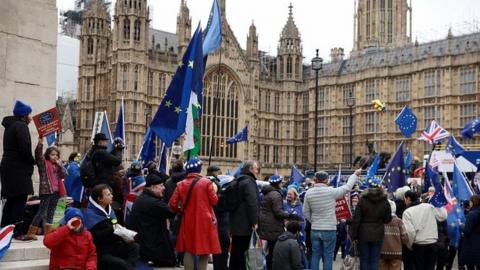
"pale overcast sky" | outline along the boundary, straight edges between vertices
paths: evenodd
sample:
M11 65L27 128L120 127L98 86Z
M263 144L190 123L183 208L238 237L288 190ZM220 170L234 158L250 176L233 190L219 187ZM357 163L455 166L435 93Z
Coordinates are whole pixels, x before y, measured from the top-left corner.
M343 47L348 55L353 45L353 24L354 0L226 0L226 11L227 19L236 36L242 48L246 48L246 39L249 27L254 20L259 38L259 48L275 56L280 33L288 18L288 6L292 1L294 18L301 34L303 46L304 62L309 62L314 55L316 48L320 49L320 55L328 62L330 61L329 52L332 47ZM413 40L417 37L420 43L433 40L445 38L449 27L451 27L454 35L464 34L479 31L480 23L480 0L413 0ZM149 0L149 4L153 10L151 26L156 29L172 32L176 31L176 17L179 10L180 0ZM202 20L202 26L206 23L211 5L213 0L187 0L194 27ZM74 0L57 0L57 6L61 11L73 7Z

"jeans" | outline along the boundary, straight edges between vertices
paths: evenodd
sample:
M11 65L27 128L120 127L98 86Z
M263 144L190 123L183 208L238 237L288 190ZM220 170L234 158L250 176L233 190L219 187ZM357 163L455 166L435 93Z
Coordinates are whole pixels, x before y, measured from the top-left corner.
M323 261L323 270L332 270L333 264L333 254L336 242L336 231L334 230L329 231L321 230L316 230L312 229L311 232L312 254L311 265L311 270L319 270L320 257Z
M359 251L360 255L360 269L363 270L375 270L379 269L380 252L381 252L383 241L372 241L372 242L360 240L358 244Z

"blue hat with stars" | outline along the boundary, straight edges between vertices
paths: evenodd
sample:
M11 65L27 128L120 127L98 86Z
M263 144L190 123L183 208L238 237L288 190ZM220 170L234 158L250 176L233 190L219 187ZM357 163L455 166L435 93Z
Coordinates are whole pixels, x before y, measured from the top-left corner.
M190 159L185 166L186 172L189 173L200 173L202 169L202 162L197 158L192 158L194 159Z
M282 180L282 178L278 175L274 175L269 178L269 183L274 184L280 183Z
M382 183L381 179L380 179L376 177L372 177L367 180L367 184L369 188L377 188L381 186L381 181Z

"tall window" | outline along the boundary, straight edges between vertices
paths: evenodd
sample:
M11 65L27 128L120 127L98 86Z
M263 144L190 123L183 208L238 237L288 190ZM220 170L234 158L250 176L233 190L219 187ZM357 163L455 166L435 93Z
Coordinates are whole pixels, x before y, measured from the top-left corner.
M388 9L387 28L387 36L388 40L387 41L388 43L392 43L393 41L393 26L392 28L393 20L393 11L392 0L388 0Z
M274 145L273 148L273 163L279 163L279 147L278 145Z
M460 82L459 80L460 88L460 94L472 94L476 92L476 76L477 78L476 72L476 68L474 67L465 67L460 69Z
M93 79L91 78L87 78L87 85L85 93L86 91L86 100L89 101L91 100L92 86L93 82L92 84Z
M137 122L138 116L137 118L138 114L138 105L136 101L133 101L132 117L132 122L135 123Z
M342 127L343 133L341 133L345 136L349 136L352 125L350 116L344 116L342 119L342 123L343 123Z
M396 101L401 102L407 101L410 100L411 86L411 81L409 77L405 77L403 78L399 78L395 79Z
M122 86L123 90L127 90L128 80L128 67L127 65L123 65L122 76Z
M269 91L266 91L265 104L266 104L265 106L265 110L266 112L270 112L271 96Z
M440 94L441 80L441 75L440 70L435 70L431 71L428 71L424 73L424 97L435 97L439 95Z
M290 163L290 146L286 146L285 151L285 163L288 164Z
M159 74L158 87L158 96L161 97L164 95L166 88L166 75L165 73L161 73Z
M304 93L303 96L303 113L305 114L309 112L309 95L308 93Z
M349 164L350 162L350 145L346 144L343 144L342 151L342 160L343 164Z
M459 118L460 120L459 127L462 128L470 121L472 121L477 115L477 105L475 104L464 104L460 106L460 114Z
M368 133L374 133L378 131L378 122L376 121L377 115L375 112L369 112L365 114L365 132Z
M287 76L290 77L292 72L292 58L293 57L289 56L287 58L287 68L286 66L287 72Z
M264 136L268 138L270 135L269 130L270 132L270 122L269 120L265 120L264 131Z
M324 109L327 107L325 106L328 101L328 88L323 88L323 87L319 89L318 100L318 109Z
M308 148L307 146L303 146L302 148L301 146L302 152L301 154L302 158L302 163L306 165L307 163L308 165Z
M376 80L370 80L366 82L366 87L365 100L366 104L370 104L372 100L378 98L378 91L377 87Z
M367 0L366 17L366 36L368 41L370 38L370 30L371 14L370 16L371 10L371 5L370 7L371 1L369 0Z
M153 72L149 71L148 73L147 90L147 95L151 96L153 93Z
M279 113L280 111L280 93L275 93L274 96L274 111L275 113Z
M319 117L318 120L318 136L322 136L326 135L326 118L322 117Z
M291 93L287 93L286 108L287 113L291 113Z
M87 54L89 55L93 54L94 48L93 40L92 38L88 38L87 43Z
M130 23L129 19L124 19L123 36L125 41L128 41L130 38Z
M385 0L379 0L380 2L380 19L379 23L380 27L380 42L382 42L383 43L385 39Z
M264 148L264 161L265 163L269 163L270 161L270 157L269 159L270 155L269 150L270 150L268 145L265 145Z
M348 107L348 102L349 98L353 98L355 96L354 91L354 86L353 84L343 85L343 105L344 107Z
M134 24L134 40L136 41L140 41L141 31L141 25L140 20L137 19Z
M276 138L279 138L280 128L280 123L279 121L275 121L274 119L274 128L273 133L274 131L274 136L272 137Z
M134 77L134 91L137 91L138 89L139 72L139 67L137 66L135 66Z
M308 139L308 134L309 130L308 127L308 123L309 122L305 121L303 123L303 133L302 135L304 139Z
M135 134L132 134L129 139L129 148L131 149L130 154L131 159L134 160L136 159L138 154L137 149L136 138Z
M264 109L262 107L263 102L263 98L262 100L263 96L262 91L259 91L258 105L258 109L260 110Z
M210 138L213 134L213 139L212 143L213 149L212 156L224 158L237 158L237 144L226 145L227 138L238 132L239 128L238 124L239 112L239 106L238 102L240 85L228 71L224 71L219 74L215 72L206 75L204 81L204 92L202 108L203 112L201 124L202 140L202 144L201 155L208 156L210 149ZM215 114L213 111L214 102L216 107ZM220 86L217 92L217 85Z
M436 120L438 122L440 119L440 112L436 106L427 106L429 107L424 107L424 125L425 127L429 125L430 124L432 120Z

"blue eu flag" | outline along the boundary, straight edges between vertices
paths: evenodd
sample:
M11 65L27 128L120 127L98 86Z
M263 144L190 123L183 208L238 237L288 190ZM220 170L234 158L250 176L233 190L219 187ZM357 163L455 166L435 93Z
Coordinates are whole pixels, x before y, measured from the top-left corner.
M124 101L122 97L122 101L120 106L119 111L117 118L116 127L114 134L114 138L122 138L122 139L125 143L125 132L124 113Z
M188 47L178 68L155 115L150 125L151 128L160 139L164 142L167 147L171 146L173 142L185 132L185 129L191 92L199 83L197 80L202 80L204 76L199 76L198 72L203 72L202 34L201 28L199 25L193 37L190 42Z
M402 134L407 137L410 138L415 131L416 131L417 125L417 119L415 115L412 111L408 106L405 106L395 120L395 122L398 126Z
M434 206L438 208L445 206L448 202L445 196L442 185L441 184L437 172L431 169L428 171L430 179L435 189L435 193L434 194L430 200L430 203ZM427 168L430 168L430 165L426 164Z
M205 56L210 53L212 53L221 45L222 37L222 30L221 15L219 5L217 0L214 0L212 6L208 22L205 31L203 46L203 53Z
M464 147L459 143L453 135L451 135L448 140L446 147L446 152L449 153L450 153L456 157L462 155L465 151Z
M145 165L147 163L155 158L155 147L156 149L155 141L155 134L152 130L151 128L148 128L146 133L144 137L144 142L141 150L140 157L142 161L143 161Z
M456 163L454 164L453 179L453 183L452 190L453 188L453 193L458 200L461 201L465 201L470 200L471 196L473 196L473 192L464 176L458 167Z
M464 128L462 129L461 134L463 137L467 138L472 139L475 133L479 133L480 131L480 117L466 124Z
M304 182L304 176L302 174L294 164L291 169L291 173L290 178L291 182L296 184L299 185Z
M395 153L391 159L386 169L384 180L389 192L393 192L400 187L403 187L405 184L405 172L404 168L403 145L403 141L398 147Z
M238 142L244 141L248 141L248 127L246 127L241 130L243 131L241 131L234 136L227 139L227 144L234 144Z

